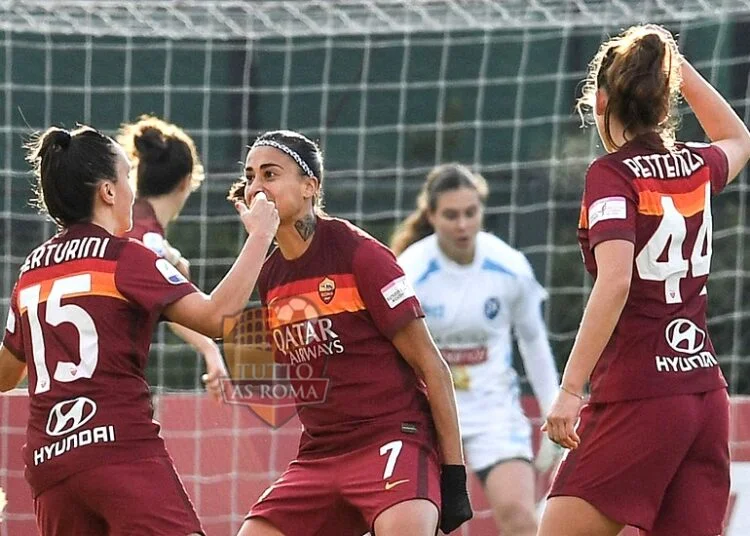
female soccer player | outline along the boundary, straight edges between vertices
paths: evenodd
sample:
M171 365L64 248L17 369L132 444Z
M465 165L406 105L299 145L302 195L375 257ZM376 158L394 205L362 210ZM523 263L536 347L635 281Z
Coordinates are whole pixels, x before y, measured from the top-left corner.
M525 368L544 416L557 394L558 377L541 313L541 305L546 296L524 255L490 233L482 231L483 210L488 191L485 179L459 164L445 164L435 168L428 174L415 209L393 236L392 248L422 304L430 331L452 371L459 410L462 438L469 465L482 482L497 523L505 535L532 536L537 533L534 488L535 474L532 466L531 427L520 405L518 376L512 365L511 327L515 331ZM557 446L546 441L536 461L551 466Z
M182 275L189 279L189 263L178 250L170 245L165 238L167 225L177 218L189 196L200 186L204 179L204 171L193 139L181 128L153 116L143 115L136 122L125 124L121 128L116 140L124 147L133 167L132 172L136 189L136 198L133 208L133 226L126 236L139 240L150 249L173 264ZM174 323L169 323L171 329L204 356L207 370L206 383L210 393L218 401L222 399L219 378L227 375L221 351L213 340L201 334Z
M121 145L85 125L71 132L52 127L31 144L28 156L38 179L38 202L61 229L58 234L32 251L23 264L11 298L8 319L0 355L0 391L14 388L29 370L30 413L24 454L26 477L32 489L38 528L44 536L91 536L115 534L183 535L201 533L200 523L176 473L155 422L144 372L153 328L161 316L210 336L221 337L225 320L245 307L278 224L278 215L273 205L260 197L249 207L236 207L250 236L231 270L209 296L198 291L171 264L135 240L119 237L131 227L134 194L128 181L129 163Z
M320 211L323 174L322 154L316 144L297 132L275 131L262 134L249 149L245 164L245 176L231 191L230 198L244 197L248 201L261 192L277 205L281 221L276 237L278 247L265 262L259 281L260 300L267 308L277 362L285 366L297 393L310 393L311 379L327 384L326 392L313 400L297 398L300 419L304 428L297 457L252 508L240 532L241 536L270 536L357 535L372 529L379 536L434 536L439 525L445 533L451 532L471 517L451 376L427 330L420 306L390 250L345 220L328 217ZM304 303L304 316L288 314L295 304Z
M571 450L559 469L540 526L540 536L616 535L626 523L652 536L711 536L720 534L729 496L729 404L726 387L706 325L707 281L710 269L712 229L711 196L720 193L750 159L750 133L728 104L679 53L671 34L659 26L635 26L603 44L592 62L578 110L591 110L607 154L593 161L586 175L579 231L585 267L596 279L563 376L561 390L543 426L552 440ZM680 89L712 143L676 143L673 130L674 106ZM590 401L582 410L585 382L590 381Z

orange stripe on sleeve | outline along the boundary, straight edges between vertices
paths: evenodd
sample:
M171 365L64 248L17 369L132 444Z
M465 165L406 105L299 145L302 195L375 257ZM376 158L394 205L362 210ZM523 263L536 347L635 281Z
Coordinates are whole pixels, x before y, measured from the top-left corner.
M580 211L578 226L579 229L588 229L588 216L586 207L582 204Z

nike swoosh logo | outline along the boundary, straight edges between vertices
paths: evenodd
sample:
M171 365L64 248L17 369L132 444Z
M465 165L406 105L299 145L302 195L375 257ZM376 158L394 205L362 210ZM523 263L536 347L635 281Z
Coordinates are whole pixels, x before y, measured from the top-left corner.
M389 490L401 484L403 484L409 482L409 479L402 479L404 480L400 480L393 482L386 482L385 485L385 490Z

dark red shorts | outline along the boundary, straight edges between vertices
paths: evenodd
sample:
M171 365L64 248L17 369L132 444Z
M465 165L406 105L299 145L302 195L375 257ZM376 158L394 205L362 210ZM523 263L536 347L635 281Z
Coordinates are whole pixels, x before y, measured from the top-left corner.
M710 392L585 406L582 412L578 431L581 441L579 448L569 452L558 471L549 496L572 496L584 499L612 520L639 528L652 536L710 536L720 534L728 503L730 486L729 429L729 399L725 389Z
M157 457L120 464L105 465L78 473L45 491L35 499L34 504L38 529L46 536L102 536L111 535L144 536L182 536L203 531L194 509L174 468L171 459L167 457Z
M251 509L247 517L263 517L287 536L360 536L372 528L378 515L395 504L412 499L427 499L440 508L440 467L434 447L420 442L401 439L381 442L344 454L320 458L303 457L291 462L282 476L263 493L258 501Z

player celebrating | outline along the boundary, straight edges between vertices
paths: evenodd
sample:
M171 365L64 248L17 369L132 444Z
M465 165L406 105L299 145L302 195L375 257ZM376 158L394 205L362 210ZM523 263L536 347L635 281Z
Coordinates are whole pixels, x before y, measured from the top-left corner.
M393 237L392 246L425 311L429 328L443 356L451 366L457 395L462 437L469 464L482 483L502 534L530 536L536 534L534 475L532 466L531 427L520 405L518 376L512 365L511 326L515 331L527 374L545 416L557 393L558 376L540 310L547 293L537 282L526 258L494 235L481 231L484 205L488 192L486 181L462 165L446 164L434 168L428 175L417 202L417 210L408 217ZM539 470L545 470L551 465L559 448L547 440L536 459Z
M126 236L139 240L158 255L166 259L177 268L180 273L189 279L189 263L176 248L172 247L165 238L166 226L178 216L190 194L198 188L204 179L204 170L192 138L179 127L152 116L143 115L135 123L123 124L116 140L123 146L132 164L136 188L136 198L133 208L133 226ZM170 328L184 340L195 347L204 357L207 369L207 386L215 400L221 400L219 377L227 375L221 352L213 340L178 324L170 323Z
M259 281L260 301L268 307L277 361L288 365L291 378L323 378L329 383L325 399L304 407L298 397L299 416L304 426L297 458L252 508L240 532L241 536L267 536L360 535L369 529L379 536L399 535L434 536L439 524L444 532L451 532L471 517L450 372L430 338L419 303L389 249L346 221L325 216L319 209L324 166L318 145L297 132L275 131L262 134L249 150L245 165L245 176L229 195L250 200L261 191L278 206L281 222L276 237L278 247L265 262ZM290 301L304 299L318 312L318 318L284 319L280 313Z
M672 36L660 26L635 26L603 44L592 62L578 110L592 109L600 136L608 154L595 160L586 174L579 232L585 267L596 279L563 376L562 387L544 426L550 438L571 450L559 469L541 523L540 536L616 535L626 523L652 536L711 536L720 534L729 496L729 404L726 387L706 325L707 280L710 269L712 231L711 196L720 193L750 158L750 133L728 104L680 55ZM674 143L673 111L680 89L712 143ZM585 383L590 380L590 402L580 413L580 426L576 429Z
M0 391L12 389L26 375L28 363L30 408L24 457L27 479L32 489L38 528L44 536L68 536L117 534L182 535L201 533L200 524L159 435L159 424L152 419L149 390L144 374L153 327L162 316L210 336L222 336L224 318L242 309L249 297L279 221L274 205L259 197L250 208L237 206L244 224L251 233L234 266L209 296L200 292L170 264L136 241L119 237L131 227L133 192L127 178L131 167L121 145L85 125L71 132L52 127L31 144L28 156L38 180L38 203L61 228L61 232L32 251L25 261L12 294L6 330L0 352Z

